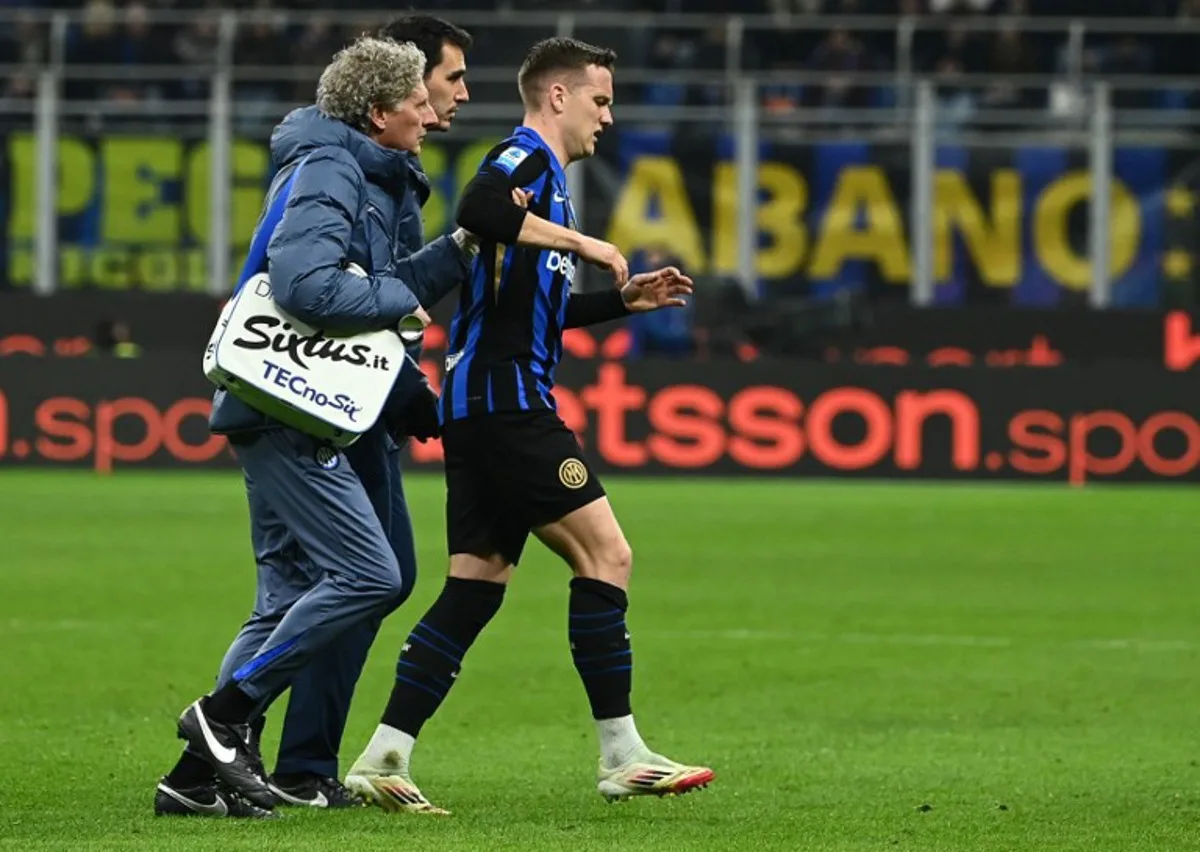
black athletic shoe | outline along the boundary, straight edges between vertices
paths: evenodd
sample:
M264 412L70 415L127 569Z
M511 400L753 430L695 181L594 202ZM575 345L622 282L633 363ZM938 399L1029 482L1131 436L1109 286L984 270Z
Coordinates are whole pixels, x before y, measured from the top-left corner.
M251 770L259 777L270 781L261 755L261 740L262 726L261 721L257 724L241 724L229 726L233 731L239 735L246 744L249 752Z
M331 809L365 807L367 803L363 798L343 785L338 779L313 775L291 776L282 776L278 774L270 778L270 788L282 804Z
M209 763L221 781L259 807L269 809L277 804L276 796L270 790L261 768L261 762L251 750L244 735L245 727L220 723L206 717L202 698L190 705L181 715L178 722L179 737L187 741L195 753Z
M172 787L165 777L157 784L153 810L157 816L200 816L257 819L275 819L280 816L273 811L258 807L237 793L222 788L215 783L204 784L194 787Z

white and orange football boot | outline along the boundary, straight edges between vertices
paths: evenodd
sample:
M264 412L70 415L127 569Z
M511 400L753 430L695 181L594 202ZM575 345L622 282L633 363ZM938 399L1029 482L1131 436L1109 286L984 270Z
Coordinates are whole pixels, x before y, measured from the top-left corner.
M345 778L345 786L368 802L388 811L418 813L436 815L447 815L451 812L434 805L427 800L416 785L408 777L401 775L383 775L351 774Z
M666 796L681 795L697 789L705 788L715 777L713 770L706 767L684 765L642 748L619 766L612 768L606 767L601 759L598 771L598 791L610 802L625 800L637 796Z
M372 765L365 754L350 769L344 781L346 788L361 796L367 803L375 805L387 811L417 813L436 815L448 815L449 811L438 807L429 802L410 778L407 763L399 754L392 754L380 765Z

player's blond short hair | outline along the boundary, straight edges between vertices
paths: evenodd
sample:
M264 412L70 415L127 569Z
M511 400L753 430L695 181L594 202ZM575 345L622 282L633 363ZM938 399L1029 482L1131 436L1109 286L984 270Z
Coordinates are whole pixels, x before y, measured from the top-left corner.
M365 132L370 128L370 110L377 106L391 109L409 97L422 82L426 57L412 42L398 43L390 39L363 36L337 53L321 75L317 88L316 105L325 114Z

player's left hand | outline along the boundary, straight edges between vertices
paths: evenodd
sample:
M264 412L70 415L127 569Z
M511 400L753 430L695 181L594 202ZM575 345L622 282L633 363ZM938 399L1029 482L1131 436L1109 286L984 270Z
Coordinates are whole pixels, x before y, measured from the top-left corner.
M694 292L694 281L675 267L666 267L655 271L637 274L631 277L621 291L622 297L628 309L632 312L646 312L668 307L684 307L687 303L685 298Z

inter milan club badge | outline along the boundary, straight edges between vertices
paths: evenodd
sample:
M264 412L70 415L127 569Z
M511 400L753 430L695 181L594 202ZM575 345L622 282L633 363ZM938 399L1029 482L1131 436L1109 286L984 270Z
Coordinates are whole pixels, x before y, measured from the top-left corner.
M576 459L568 459L561 464L559 471L559 477L562 484L571 489L579 489L586 484L588 477L588 471L584 464Z
M325 470L333 470L339 465L340 457L338 450L332 446L323 445L316 450L315 456L315 460L320 467Z

